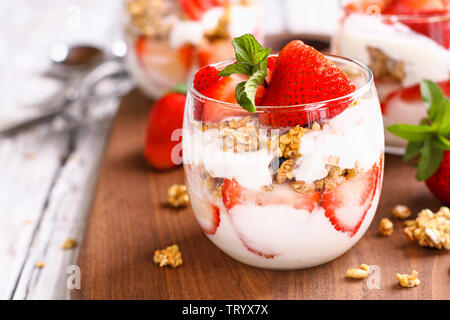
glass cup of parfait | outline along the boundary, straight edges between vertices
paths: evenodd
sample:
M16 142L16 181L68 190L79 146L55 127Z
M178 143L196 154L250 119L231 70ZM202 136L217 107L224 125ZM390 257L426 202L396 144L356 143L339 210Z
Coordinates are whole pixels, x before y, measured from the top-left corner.
M362 62L368 65L374 74L375 81L382 108L383 119L385 127L398 123L418 124L427 115L427 106L421 101L420 84L423 79L428 79L437 82L446 95L450 97L450 2L445 0L353 0L343 2L343 15L340 20L338 29L333 40L333 52ZM403 153L406 141L386 131L386 142L388 151L396 153Z
M203 66L233 57L234 52L230 43L233 38L246 33L256 33L261 40L262 36L259 26L259 8L255 0L127 0L125 9L124 36L128 49L126 61L130 71L140 88L149 96L155 98L160 96L175 85L187 82L194 71Z
M373 219L381 192L384 154L384 141L382 117L371 71L359 62L338 56L323 54L297 40L291 42L277 55L270 55L247 34L233 45L241 47L234 60L228 60L202 68L191 78L186 102L183 129L183 159L187 188L194 214L202 230L213 243L231 257L248 265L272 269L293 269L310 267L330 261L347 251L363 236Z

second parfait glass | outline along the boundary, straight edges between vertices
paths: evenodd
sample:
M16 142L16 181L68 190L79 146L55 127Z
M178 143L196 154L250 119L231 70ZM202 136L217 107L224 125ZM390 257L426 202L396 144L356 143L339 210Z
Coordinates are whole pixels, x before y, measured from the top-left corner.
M363 236L373 219L381 192L384 154L384 140L382 118L371 71L362 64L342 57L327 55L328 59L337 65L349 78L356 87L355 92L336 99L309 104L283 107L257 107L257 112L249 113L237 105L211 99L198 92L190 80L183 126L183 158L187 187L195 217L203 231L212 242L227 254L239 261L253 266L274 269L293 269L310 267L330 261L347 251ZM287 118L293 114L300 120L280 127L276 119ZM219 70L235 61L230 60L215 65Z
M427 106L421 101L420 82L425 79L433 80L439 84L446 95L450 96L450 8L439 12L420 13L405 15L383 13L385 9L376 5L366 5L372 2L382 4L383 1L350 0L352 1L342 1L343 14L333 40L333 52L358 60L368 65L374 73L375 81L382 108L385 127L398 123L418 124L427 115ZM390 152L403 153L406 141L386 131L386 143Z

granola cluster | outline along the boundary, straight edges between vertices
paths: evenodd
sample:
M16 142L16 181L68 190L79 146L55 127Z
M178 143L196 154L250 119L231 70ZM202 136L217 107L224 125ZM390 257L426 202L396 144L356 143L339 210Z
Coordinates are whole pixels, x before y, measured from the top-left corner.
M394 231L394 224L387 218L383 218L380 223L379 228L381 235L386 236L391 236Z
M168 190L168 201L171 206L175 208L184 207L188 206L189 204L189 197L187 193L187 189L185 185L173 184Z
M405 221L405 227L403 231L404 234L408 240L412 241L417 240L420 246L433 247L439 249L445 249L450 250L450 209L446 207L442 207L435 215L431 210L425 209L420 212L415 220L409 220Z
M347 270L347 278L354 279L363 279L367 277L369 273L370 269L370 267L369 266L365 264L360 264L362 265L358 268L351 268Z
M295 180L294 171L298 165L297 160L302 157L300 150L302 138L308 133L321 130L328 124L322 124L315 122L309 127L296 126L284 131L279 134L276 130L267 130L260 128L256 119L250 116L240 118L236 118L215 122L194 123L194 126L203 132L210 130L218 130L219 137L222 141L221 147L223 152L232 152L236 153L257 151L266 148L276 155L271 164L271 168L273 176L272 182L280 184L287 183L298 193L308 193L316 191L332 190L344 182L357 176L362 173L357 162L354 168L345 169L339 168L339 158L331 156L327 159L325 168L329 173L323 178L310 183ZM203 167L200 174L203 174L202 183L207 190L220 196L221 190L222 179L212 178ZM272 186L264 186L263 191L270 191Z
M405 63L402 61L398 61L391 58L382 51L381 49L369 46L366 47L367 51L369 55L370 61L369 65L374 74L375 78L383 80L390 81L397 83L401 83L405 79L406 75L405 70Z
M166 247L165 249L155 251L153 259L154 263L160 265L158 266L162 267L167 265L173 267L171 268L175 268L179 266L183 263L182 258L181 251L180 253L178 245L174 244L174 245Z
M397 272L396 277L398 281L402 287L412 287L416 286L420 284L420 280L418 278L418 272L414 270L410 273L412 274L402 274L398 273Z
M411 215L411 210L407 206L401 205L397 205L393 208L392 212L395 218L400 219L406 219L410 217Z
M132 25L136 27L142 35L149 37L162 38L167 36L170 31L170 25L164 23L163 18L167 14L168 10L164 0L129 0L127 3L127 8L131 21Z

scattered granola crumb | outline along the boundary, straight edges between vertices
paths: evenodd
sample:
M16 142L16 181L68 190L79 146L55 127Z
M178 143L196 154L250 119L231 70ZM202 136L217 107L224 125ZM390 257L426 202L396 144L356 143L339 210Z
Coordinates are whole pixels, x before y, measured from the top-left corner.
M155 251L153 259L154 263L159 265L161 267L168 265L172 267L173 268L177 267L183 263L181 253L177 244L174 244L174 245L166 247L165 249Z
M62 244L62 249L65 250L72 249L77 247L77 241L75 239L69 238L64 242L63 246Z
M392 212L395 218L402 219L406 219L410 217L411 215L411 209L404 205L397 205L393 208Z
M387 218L383 218L380 223L379 228L380 233L384 236L391 236L394 230L394 224Z
M409 220L405 221L405 227L403 231L404 234L409 241L417 240L420 246L424 246L433 247L439 249L445 249L450 250L450 209L446 207L442 207L435 215L431 210L425 209L420 212L415 220Z
M25 223L28 225L32 223L32 219L28 219L24 221L26 222Z
M352 268L348 269L347 272L347 278L356 279L363 279L367 277L369 273L370 268L369 266L365 264L360 264L362 265L358 268L360 269Z
M175 208L184 207L188 206L189 202L189 197L187 193L187 190L185 185L173 184L168 190L168 201L171 206Z
M420 284L420 280L418 278L418 272L414 270L413 270L410 275L408 274L402 274L398 273L397 272L396 277L402 287L412 287L416 286Z
M45 262L39 261L40 262L36 262L35 267L38 268L44 268L45 266Z

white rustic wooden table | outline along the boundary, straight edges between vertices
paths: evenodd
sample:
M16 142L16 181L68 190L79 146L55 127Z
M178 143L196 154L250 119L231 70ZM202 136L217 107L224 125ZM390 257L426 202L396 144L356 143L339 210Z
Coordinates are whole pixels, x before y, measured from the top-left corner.
M77 248L63 251L61 247L69 237L80 242L97 176L97 172L110 125L119 101L115 98L102 101L101 114L81 127L69 128L58 126L58 122L41 126L11 138L0 138L0 299L66 299L70 294L66 281L77 254ZM45 101L51 101L52 97L62 89L62 82L44 75L52 68L48 58L50 48L57 43L91 43L108 50L110 45L120 37L120 11L122 0L39 0L3 0L0 9L0 88L0 128L43 111L45 107ZM319 0L314 8L309 0L261 0L263 7L263 20L267 33L314 33L329 34L333 31L337 4L335 0ZM35 265L41 262L46 265L40 269ZM316 19L319 13L323 19Z

